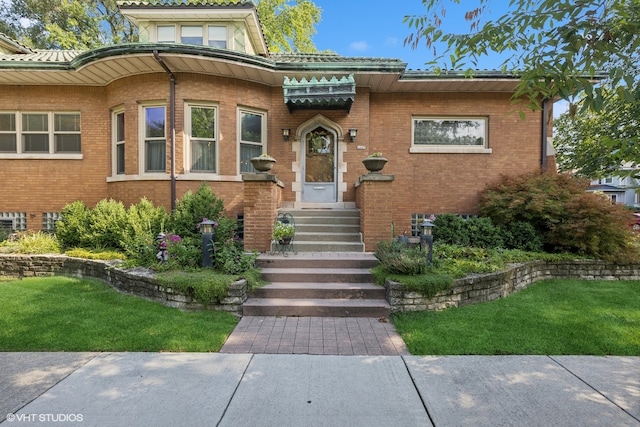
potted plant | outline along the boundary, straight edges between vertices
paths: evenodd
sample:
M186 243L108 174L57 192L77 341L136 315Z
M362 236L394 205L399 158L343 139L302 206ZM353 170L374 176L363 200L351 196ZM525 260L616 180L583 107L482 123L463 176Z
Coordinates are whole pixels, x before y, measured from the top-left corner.
M250 160L253 166L257 171L262 172L267 172L271 170L273 166L276 161L273 157L265 153L264 153L259 156L251 158Z
M272 234L272 239L276 241L281 244L289 244L293 238L295 234L295 227L291 224L278 221L275 224Z
M362 162L367 170L371 173L380 173L386 163L387 163L388 159L384 157L381 152L376 152L369 155L369 156L362 160Z

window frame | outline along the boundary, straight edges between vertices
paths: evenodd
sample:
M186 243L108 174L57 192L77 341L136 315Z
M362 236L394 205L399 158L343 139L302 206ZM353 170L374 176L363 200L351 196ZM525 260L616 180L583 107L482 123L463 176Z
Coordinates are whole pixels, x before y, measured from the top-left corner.
M122 176L126 175L126 117L124 108L113 109L111 114L112 118L112 135L111 139L112 145L112 176ZM119 146L122 146L124 153L122 168L122 172L119 171L119 163L118 150ZM118 136L119 125L118 116L122 114L123 120L123 127L122 131L123 139L119 140Z
M153 175L165 177L168 173L166 168L167 162L167 106L165 101L159 101L155 102L151 101L149 102L139 103L139 119L138 123L139 139L139 160L139 174L148 176ZM153 170L147 171L146 164L147 166L147 141L152 141L150 140L157 141L164 140L165 156L165 168L162 170ZM151 108L164 108L164 137L151 137L147 138L146 131L146 111Z
M0 114L12 115L14 119L14 131L0 131L4 135L15 135L15 151L0 151L0 159L65 159L80 160L83 158L82 143L82 115L80 111L13 111L1 110ZM61 135L78 135L79 139L79 151L57 151L57 137ZM25 141L24 137L30 135L46 135L46 150L37 151L25 150ZM79 129L71 131L67 130L56 130L56 117L59 115L70 115L77 116L78 125ZM46 116L46 130L24 130L25 116L29 115L42 115Z
M219 105L215 103L201 102L185 102L184 130L185 138L185 143L184 170L186 175L219 175L220 171L220 167L219 120ZM192 108L205 108L214 110L214 138L192 138ZM214 171L198 170L192 170L193 162L193 144L194 140L210 140L214 145Z
M242 171L242 146L244 145L261 146L261 154L267 153L267 135L267 111L246 107L238 107L237 112L237 146L238 160L237 164L238 174L253 173L257 172L249 162L248 165L251 166L251 170ZM258 143L254 141L244 141L242 138L242 120L243 114L249 114L256 115L261 117L261 141Z
M489 145L489 131L490 121L488 116L448 116L440 115L436 116L428 115L413 115L411 118L411 142L410 153L444 153L477 154L491 154L492 150ZM417 121L428 121L430 120L434 121L441 120L453 121L457 120L462 121L469 121L476 120L484 122L484 126L483 145L465 145L443 144L416 144L415 138L416 124Z
M175 24L158 24L160 25L156 25L155 35L156 39L156 42L161 43L175 43L176 39L177 29ZM160 33L159 35L160 28L169 28L173 29L173 38L171 39L161 40L160 37Z
M155 24L155 41L158 43L176 43L210 47L225 49L230 49L231 47L232 39L230 39L230 27L228 23L217 23L213 24L207 23L197 23L183 22L185 23L171 24ZM201 27L201 36L202 42L197 44L184 42L182 34L185 27ZM223 28L225 33L224 39L214 39L210 38L210 28ZM173 39L160 40L159 33L161 28L173 28ZM212 46L211 42L225 42L223 47L214 45Z

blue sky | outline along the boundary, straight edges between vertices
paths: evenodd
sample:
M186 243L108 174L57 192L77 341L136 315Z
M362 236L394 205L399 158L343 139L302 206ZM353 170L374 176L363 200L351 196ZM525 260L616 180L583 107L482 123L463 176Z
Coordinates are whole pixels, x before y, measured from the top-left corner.
M411 29L402 19L407 15L424 15L426 10L420 0L314 0L315 4L322 9L322 20L318 26L314 41L319 50L329 49L345 56L353 56L398 58L408 63L408 69L426 69L425 63L433 58L433 52L423 46L415 50L403 45L404 39L411 34ZM446 28L466 34L469 30L470 23L464 20L464 12L477 7L478 1L463 0L458 6L445 2L447 10ZM496 18L502 15L509 0L493 0L490 4L492 17ZM482 69L500 69L501 61L495 57L482 58L477 68Z
M423 46L415 50L403 45L404 39L411 33L411 29L403 20L406 15L424 15L426 10L420 0L396 0L395 2L387 0L314 0L315 4L322 9L322 20L313 39L319 50L330 50L344 56L398 58L409 64L406 69L430 69L425 63L433 58L433 51ZM470 23L464 20L464 13L478 6L478 0L461 0L461 5L454 5L446 0L444 3L447 9L447 17L444 24L447 30L462 33L469 33ZM484 19L498 19L507 9L509 0L493 0L488 4L489 9ZM477 69L487 70L500 69L503 60L494 55L480 58ZM567 109L566 102L562 101L555 104L554 115L556 116Z

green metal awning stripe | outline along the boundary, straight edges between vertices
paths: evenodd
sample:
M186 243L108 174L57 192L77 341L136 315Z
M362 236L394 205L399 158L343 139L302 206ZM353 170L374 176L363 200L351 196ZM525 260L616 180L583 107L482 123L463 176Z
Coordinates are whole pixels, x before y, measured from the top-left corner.
M319 109L326 110L341 109L349 111L355 99L355 94L356 84L353 75L339 77L333 76L329 79L323 76L319 80L314 77L308 80L305 78L300 79L284 77L283 92L284 90L284 101L290 111L301 109Z

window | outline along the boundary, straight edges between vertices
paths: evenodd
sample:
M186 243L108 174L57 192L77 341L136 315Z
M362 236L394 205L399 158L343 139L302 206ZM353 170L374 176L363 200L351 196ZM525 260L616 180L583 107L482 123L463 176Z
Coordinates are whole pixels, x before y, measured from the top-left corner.
M487 118L441 117L414 117L412 123L412 152L487 152Z
M80 152L80 118L79 114L71 114L66 113L62 114L54 114L54 128L55 150L56 153L69 152Z
M186 128L188 130L190 143L190 159L188 162L190 171L193 172L215 173L217 160L217 138L216 117L217 111L215 107L209 106L194 106L186 107L189 113Z
M61 218L61 214L58 212L43 212L42 215L42 230L46 232L55 233L56 222Z
M0 113L0 152L16 153L17 149L17 139L16 118L16 114L12 113Z
M44 113L30 113L22 115L22 151L26 153L29 152L40 152L49 153L49 139L48 114Z
M256 171L250 161L251 158L258 156L263 153L266 148L263 143L266 139L265 132L265 114L246 110L239 110L240 160L240 173L255 173Z
M172 26L157 26L157 41L160 43L175 43L176 40L175 33L176 35L175 26L171 25Z
M227 48L227 27L223 25L178 25L176 30L176 25L157 25L156 30L158 43L175 43L177 42L185 44L202 45L218 48ZM175 36L179 33L179 39Z
M202 26L181 26L181 43L199 45L203 45L203 30Z
M26 230L27 224L27 219L26 212L0 212L0 229L8 233L16 231L22 231Z
M165 106L143 106L144 113L141 115L144 121L143 125L144 157L143 155L144 166L143 170L146 172L166 172L166 143L165 120Z
M113 164L113 175L118 175L125 174L125 117L123 111L118 111L113 113L112 118L112 140L113 148L112 152Z
M218 48L227 48L227 28L223 26L208 26L208 46Z
M0 155L4 154L37 156L42 155L47 156L52 155L81 154L81 139L80 114L71 112L62 113L44 112L31 112L27 113L13 112L0 112Z

